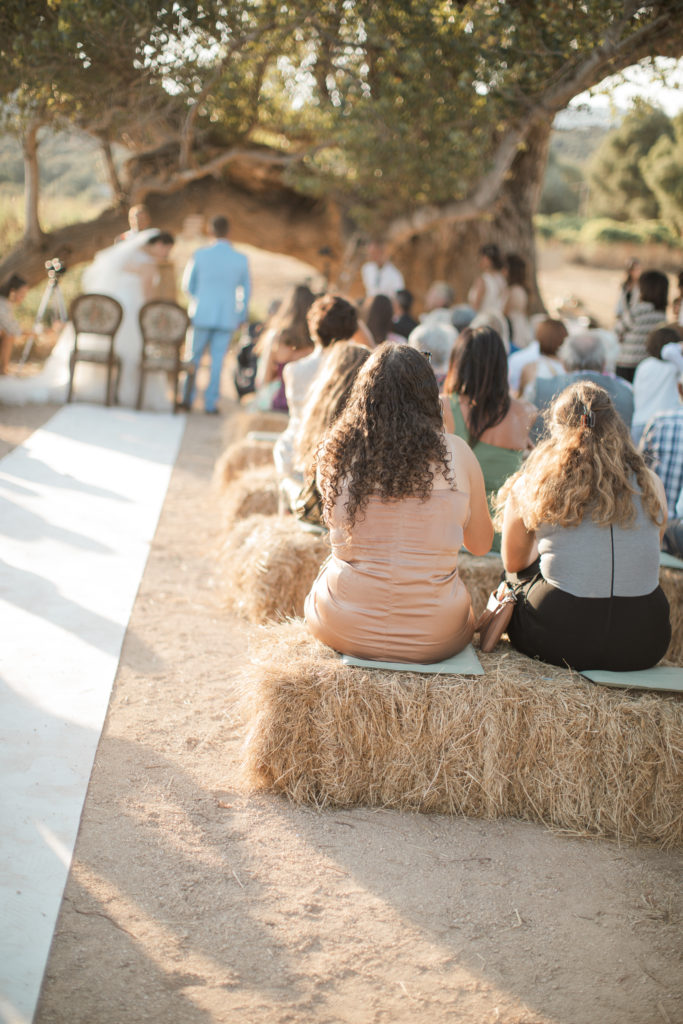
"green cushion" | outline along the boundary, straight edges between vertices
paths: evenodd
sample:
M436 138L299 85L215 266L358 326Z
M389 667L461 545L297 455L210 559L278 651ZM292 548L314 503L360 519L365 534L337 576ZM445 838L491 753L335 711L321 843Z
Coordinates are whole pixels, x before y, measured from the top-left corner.
M681 570L683 570L683 561L675 556L662 551L660 551L660 566Z
M429 664L396 662L386 662L356 658L346 655L342 655L343 664L353 667L358 667L396 671L436 674L469 675L483 675L484 671L481 665L472 645L470 644L460 653L442 661Z
M683 667L656 666L646 670L623 672L615 672L604 670L583 670L581 674L594 682L612 687L663 690L671 692L683 692Z

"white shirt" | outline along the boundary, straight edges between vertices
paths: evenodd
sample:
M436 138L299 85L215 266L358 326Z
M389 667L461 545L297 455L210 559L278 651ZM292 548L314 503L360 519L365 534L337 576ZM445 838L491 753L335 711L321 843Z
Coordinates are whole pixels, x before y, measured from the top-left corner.
M524 348L511 354L508 358L508 377L509 387L512 392L516 394L520 386L522 370L528 364L537 361L540 356L540 345L538 340L532 341Z
M683 352L679 343L670 343L663 347L660 359L649 357L643 360L636 369L633 382L634 402L633 424L645 425L656 413L677 410L680 406L680 401L677 384L679 375L683 369Z
M361 274L366 296L372 297L378 294L384 294L393 299L398 290L404 289L405 285L403 276L396 266L390 262L386 262L380 266L373 260L362 265Z

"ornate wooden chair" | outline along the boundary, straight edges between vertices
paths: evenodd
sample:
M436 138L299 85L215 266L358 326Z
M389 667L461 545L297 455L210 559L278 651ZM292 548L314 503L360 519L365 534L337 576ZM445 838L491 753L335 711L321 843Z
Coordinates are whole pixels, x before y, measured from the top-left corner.
M75 368L80 361L101 365L107 369L107 381L105 403L108 406L116 402L121 363L120 357L115 353L115 336L123 316L123 310L119 302L110 296L94 293L88 293L77 296L72 302L69 315L74 327L74 346L69 360L70 373L67 397L67 402L71 401L73 390ZM109 339L108 347L103 349L80 347L79 335L94 335Z
M176 303L168 300L154 300L145 304L140 311L139 320L142 339L142 348L137 408L142 409L144 394L145 377L148 372L166 371L173 377L173 412L177 411L183 403L179 390L180 374L185 373L189 382L194 378L195 368L191 362L183 358L183 348L189 322L189 318L186 311Z

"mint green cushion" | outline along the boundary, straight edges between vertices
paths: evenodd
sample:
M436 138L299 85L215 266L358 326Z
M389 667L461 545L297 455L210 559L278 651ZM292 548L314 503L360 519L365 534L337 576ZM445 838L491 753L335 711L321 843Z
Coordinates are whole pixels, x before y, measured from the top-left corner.
M356 658L346 655L342 655L343 663L351 667L358 667L396 671L436 674L469 675L483 675L484 671L471 643L460 653L442 661L428 664L396 662L386 662Z
M656 666L645 670L625 672L614 672L606 670L583 670L581 674L594 682L612 687L660 690L672 692L683 692L683 668L666 666Z

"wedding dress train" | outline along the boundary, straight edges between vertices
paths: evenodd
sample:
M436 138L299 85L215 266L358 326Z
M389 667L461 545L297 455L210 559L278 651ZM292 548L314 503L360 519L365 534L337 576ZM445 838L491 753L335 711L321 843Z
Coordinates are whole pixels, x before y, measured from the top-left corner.
M139 312L145 301L141 276L135 270L154 259L143 249L148 241L159 232L155 229L149 229L101 251L83 274L81 290L85 293L99 293L113 297L122 305L123 317L115 338L115 351L122 361L118 390L118 404L134 408L137 399L142 341L138 319ZM0 377L0 402L17 405L48 402L64 403L66 399L69 379L69 361L74 342L74 327L68 322L62 331L56 345L41 371L32 378ZM106 369L98 364L78 363L75 370L73 400L100 403L104 402L106 389ZM173 407L167 375L159 371L146 376L144 408L169 412ZM79 345L85 348L106 350L109 340L97 335L79 335Z

